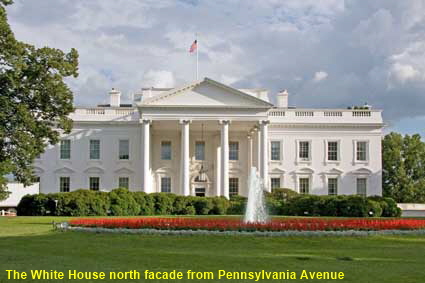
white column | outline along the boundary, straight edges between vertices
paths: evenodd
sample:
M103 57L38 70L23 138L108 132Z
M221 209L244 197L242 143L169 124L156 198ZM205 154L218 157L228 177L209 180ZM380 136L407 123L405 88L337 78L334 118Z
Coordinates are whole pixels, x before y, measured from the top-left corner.
M152 121L144 119L146 120L142 120L142 189L143 191L148 193L153 192L153 188L151 186L150 178L151 180L150 171L150 126L151 122Z
M257 170L260 174L261 170L261 132L259 127L256 127L256 133L257 133L256 137L257 147L256 152L257 154L256 163Z
M216 196L220 196L222 195L221 188L221 147L220 142L221 144L220 137L218 139L218 143L216 149L216 154L215 173L215 186L216 190L215 194Z
M252 139L253 139L252 133L251 133L247 136L248 144L248 171L246 172L250 172L251 168L253 165L252 159L253 155L253 143Z
M260 125L261 139L261 168L260 175L263 180L265 186L267 191L270 191L269 185L268 166L268 159L269 161L268 154L268 125L269 121L265 120L261 121Z
M182 120L180 121L181 127L181 182L182 191L183 195L187 196L190 195L189 171L189 125L190 121L188 120Z
M230 121L228 120L222 120L221 122L220 120L221 126L221 177L221 194L227 198L229 198L229 133L228 135L229 129L229 125Z

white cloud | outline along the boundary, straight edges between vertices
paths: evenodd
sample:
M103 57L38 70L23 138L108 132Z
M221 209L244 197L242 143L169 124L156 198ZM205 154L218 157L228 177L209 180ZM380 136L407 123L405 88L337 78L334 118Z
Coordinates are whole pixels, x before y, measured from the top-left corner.
M260 87L269 88L272 95L284 87L292 92L291 103L300 107L343 107L367 101L375 107L384 109L385 121L423 115L425 104L425 17L423 0L400 1L396 0L358 1L322 0L193 1L155 0L90 0L52 0L34 1L16 0L15 4L7 7L11 26L18 39L41 47L46 45L66 50L76 47L80 55L79 78L67 80L75 95L76 105L93 105L106 99L108 90L112 87L120 89L123 94L132 94L141 87L156 86L177 86L195 79L196 62L194 54L189 54L188 49L194 38L194 33L199 32L200 49L199 58L200 77L208 76L239 88ZM333 80L328 79L330 73Z
M422 74L416 69L412 66L407 64L405 64L396 63L391 66L391 68L389 72L390 79L395 80L401 83L405 83L408 81L420 80L424 78Z
M150 70L145 74L143 82L144 87L175 87L175 81L173 73L168 71L162 70Z
M319 82L323 80L327 79L328 75L328 73L324 71L319 71L315 72L313 79L314 82Z

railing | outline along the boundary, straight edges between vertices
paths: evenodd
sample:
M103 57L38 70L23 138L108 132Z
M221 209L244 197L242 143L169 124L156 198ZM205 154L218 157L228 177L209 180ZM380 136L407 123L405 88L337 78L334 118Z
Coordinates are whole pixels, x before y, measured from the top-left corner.
M383 123L381 112L380 110L360 109L316 109L304 109L282 108L274 108L269 111L268 115L272 122L280 123L278 122L299 123L326 123L330 122L335 123Z
M105 113L105 109L91 108L93 109L86 109L86 114L91 115L104 115Z
M325 117L342 117L342 112L340 111L325 111L324 114Z
M371 116L371 112L369 111L353 111L352 114L353 117L369 117Z
M122 109L117 109L99 108L79 108L81 109L76 109L75 113L81 115L81 114L92 115L117 115L121 116L126 115L130 115L137 111L137 110L132 108Z
M276 110L272 110L269 112L269 116L278 117L284 117L285 115L285 111Z
M295 116L300 117L313 117L314 115L314 111L296 111L295 114Z

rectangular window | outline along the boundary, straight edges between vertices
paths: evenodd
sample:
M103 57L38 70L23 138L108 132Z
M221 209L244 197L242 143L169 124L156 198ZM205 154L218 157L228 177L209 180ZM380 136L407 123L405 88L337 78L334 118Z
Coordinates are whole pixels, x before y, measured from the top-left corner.
M281 159L281 142L279 141L272 141L271 144L271 160L276 161L282 160Z
M129 158L129 140L119 140L119 159L122 160L128 160Z
M172 154L172 152L171 141L162 141L161 144L161 160L171 160Z
M167 193L171 193L171 178L169 177L162 177L161 180L161 192Z
M89 177L89 188L90 190L99 191L100 187L100 178L98 177Z
M308 141L300 141L299 144L299 158L302 160L309 160L310 158L310 142Z
M118 183L118 187L120 188L124 188L129 189L129 177L119 177Z
M367 142L363 141L359 141L355 144L357 144L356 149L356 160L359 161L367 161Z
M338 142L334 141L329 141L328 144L328 153L327 160L330 161L338 161Z
M336 178L328 178L328 195L337 195L338 193L338 179Z
M367 194L367 179L365 178L357 178L357 194L359 195L366 196Z
M62 192L69 192L70 190L70 177L60 177L59 181L60 186L59 191Z
M229 160L239 160L239 142L232 141L230 142L229 143Z
M71 155L71 141L67 139L60 141L60 159L70 159Z
M309 184L310 179L308 178L299 178L299 190L300 194L308 194L309 192Z
M271 178L271 189L277 189L281 188L280 179L281 178Z
M195 146L195 156L196 160L205 160L205 142L203 141L196 141Z
M95 160L100 159L100 140L90 140L90 144L89 149L90 153L89 155L90 159L91 159Z
M239 195L239 179L237 178L229 178L229 196Z

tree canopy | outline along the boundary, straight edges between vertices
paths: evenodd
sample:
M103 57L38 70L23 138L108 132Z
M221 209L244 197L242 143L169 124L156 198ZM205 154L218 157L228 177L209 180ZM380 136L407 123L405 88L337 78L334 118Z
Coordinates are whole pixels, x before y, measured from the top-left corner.
M393 197L397 202L410 203L425 202L425 144L421 139L419 134L411 135L405 135L404 137L400 134L392 132L384 137L382 144L383 181L383 192L384 196Z
M14 35L8 23L5 6L13 3L9 0L0 0L0 135L0 200L7 197L6 184L7 180L5 175L13 174L17 181L27 185L31 184L33 177L33 159L42 153L47 145L57 143L61 132L69 133L72 127L72 122L67 115L73 111L73 94L64 81L64 77L78 77L78 52L72 48L68 54L58 49L46 47L41 48L16 40Z

